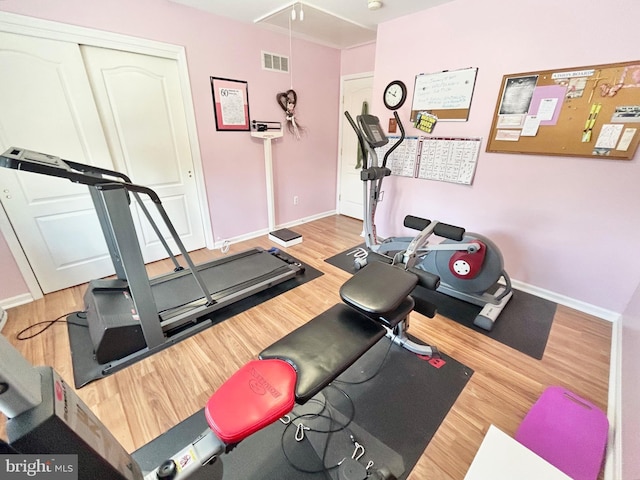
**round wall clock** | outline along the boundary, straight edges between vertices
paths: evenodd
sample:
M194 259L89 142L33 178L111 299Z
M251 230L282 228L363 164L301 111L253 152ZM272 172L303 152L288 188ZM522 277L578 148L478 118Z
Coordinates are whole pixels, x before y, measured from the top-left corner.
M388 84L384 91L383 101L386 107L391 110L396 110L401 107L404 103L406 99L407 95L407 91L406 86L402 81L398 80L394 80Z

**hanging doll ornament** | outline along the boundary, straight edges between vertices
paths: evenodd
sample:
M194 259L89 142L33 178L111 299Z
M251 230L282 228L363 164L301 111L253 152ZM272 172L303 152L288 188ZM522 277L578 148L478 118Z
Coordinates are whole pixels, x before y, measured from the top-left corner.
M285 92L276 94L278 103L285 112L288 125L288 130L295 135L296 139L300 140L300 132L303 128L296 123L295 114L295 109L297 102L297 93L292 89Z

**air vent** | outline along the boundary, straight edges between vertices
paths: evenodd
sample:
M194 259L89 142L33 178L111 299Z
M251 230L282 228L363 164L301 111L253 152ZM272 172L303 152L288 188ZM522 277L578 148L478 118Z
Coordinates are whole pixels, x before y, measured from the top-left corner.
M289 58L287 57L263 51L262 54L262 65L263 69L282 72L287 73L289 72Z

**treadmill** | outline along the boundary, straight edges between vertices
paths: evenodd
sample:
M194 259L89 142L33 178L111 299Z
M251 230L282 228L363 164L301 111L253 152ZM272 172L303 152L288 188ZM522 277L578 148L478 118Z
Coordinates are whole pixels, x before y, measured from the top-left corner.
M26 171L61 178L86 185L89 189L116 273L116 278L91 280L84 297L87 321L96 362L102 366L104 375L120 369L211 326L210 313L288 280L304 272L304 267L294 259L277 250L273 251L255 248L197 265L193 263L166 212L158 195L150 188L134 184L122 173L62 159L52 155L12 147L0 156L0 167ZM130 202L131 196L135 199L174 264L174 272L149 279L140 248L131 213ZM180 265L142 200L141 195L150 198L187 264L186 268Z

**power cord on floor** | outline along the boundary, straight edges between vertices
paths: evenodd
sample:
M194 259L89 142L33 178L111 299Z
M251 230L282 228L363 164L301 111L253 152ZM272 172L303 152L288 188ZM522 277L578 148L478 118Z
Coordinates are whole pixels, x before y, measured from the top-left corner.
M53 320L49 320L38 322L27 327L16 334L16 339L22 341L31 339L41 334L50 328L56 323L60 322L83 327L88 327L88 325L69 321L67 320L63 320L63 318L76 314L80 318L86 318L86 312L82 311L75 311L66 313ZM35 333L25 336L26 332L36 328L40 327Z

